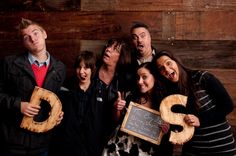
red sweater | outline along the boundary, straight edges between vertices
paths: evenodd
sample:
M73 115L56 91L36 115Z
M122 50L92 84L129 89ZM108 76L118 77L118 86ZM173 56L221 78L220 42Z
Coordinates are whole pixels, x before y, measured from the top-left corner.
M46 75L49 65L47 66L44 65L40 67L36 66L38 65L32 64L31 66L35 76L37 85L40 87L42 87L44 80L46 76Z

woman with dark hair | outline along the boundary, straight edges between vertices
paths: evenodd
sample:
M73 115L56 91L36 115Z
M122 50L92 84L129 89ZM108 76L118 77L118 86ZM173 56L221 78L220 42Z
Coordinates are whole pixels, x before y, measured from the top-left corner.
M94 78L95 94L90 98L94 100L93 101L87 117L88 129L88 136L87 140L89 141L91 146L90 155L98 156L101 155L103 149L111 134L116 126L113 119L114 107L114 103L116 100L118 95L118 91L122 92L122 94L129 90L127 85L129 80L128 71L130 63L130 49L128 43L123 39L117 38L113 38L108 40L103 50L101 59L98 65L97 71Z
M159 111L159 106L164 94L161 89L158 80L154 78L155 73L155 69L149 61L138 66L136 72L136 83L135 90L126 98L126 102L122 101L120 94L114 106L117 111L121 111L126 112L124 108L128 108L130 101L132 101L141 105L148 108ZM115 155L120 156L124 155L135 156L172 156L173 152L173 145L168 141L169 135L164 135L159 146L131 135L125 133L118 130L118 134L111 138L106 147L104 151L104 155ZM168 133L169 125L163 121L163 122L160 126L163 133ZM121 121L124 116L124 112L123 115L117 113L116 119Z
M64 118L61 124L57 128L53 137L53 140L49 151L49 155L66 156L90 156L89 152L90 148L85 134L88 129L86 129L86 124L88 124L85 119L87 116L88 111L92 102L91 97L94 93L94 86L93 79L96 69L96 57L94 53L89 51L82 51L76 58L74 64L74 75L67 81L67 85L65 89L60 91L59 97L60 97L63 107L64 114Z
M91 82L96 72L96 65L97 57L95 53L90 51L83 51L75 58L73 68L74 66L74 74L66 81L64 86L69 90L74 89L78 87L78 85L85 90L87 89ZM91 71L91 75L86 75L85 72L87 70ZM82 77L85 76L87 77Z
M182 155L187 155L191 156L196 155L198 156L203 155L220 155L229 156L236 155L235 139L234 138L231 129L231 127L228 123L226 117L233 109L233 103L229 95L226 90L218 79L207 71L195 70L190 69L186 67L171 53L167 51L160 51L155 57L153 62L156 66L159 72L159 78L163 78L168 94L180 94L188 96L188 99L186 109L186 115L184 119L185 122L190 125L195 126L195 131L194 135L191 140L183 145Z

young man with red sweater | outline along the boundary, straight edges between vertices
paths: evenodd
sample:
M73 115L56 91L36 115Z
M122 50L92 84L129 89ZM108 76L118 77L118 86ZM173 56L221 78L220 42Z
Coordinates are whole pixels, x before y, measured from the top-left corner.
M51 134L51 131L44 133L34 133L21 128L20 127L21 122L24 115L31 117L33 117L39 121L42 121L49 112L45 113L45 109L46 107L31 105L29 103L34 87L37 86L41 87L56 93L60 88L65 78L66 72L65 65L60 61L55 59L46 49L46 42L47 34L44 28L38 24L28 19L22 19L19 28L19 32L27 52L23 54L5 57L4 59L2 72L0 80L0 156L48 156L48 146ZM59 123L63 116L63 112L58 122Z

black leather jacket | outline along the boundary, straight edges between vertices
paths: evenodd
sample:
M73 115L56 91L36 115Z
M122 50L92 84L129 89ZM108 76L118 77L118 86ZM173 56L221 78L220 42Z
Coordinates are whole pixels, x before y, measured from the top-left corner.
M28 60L27 53L19 55L9 56L4 59L3 67L0 80L0 141L0 145L4 146L10 151L16 154L37 153L48 148L50 132L42 133L40 134L31 132L20 128L20 124L22 120L23 114L21 113L20 106L21 101L29 101L33 90L36 85L35 77L30 64ZM43 88L47 89L56 93L60 88L65 78L66 72L65 65L51 56L50 64L43 86Z

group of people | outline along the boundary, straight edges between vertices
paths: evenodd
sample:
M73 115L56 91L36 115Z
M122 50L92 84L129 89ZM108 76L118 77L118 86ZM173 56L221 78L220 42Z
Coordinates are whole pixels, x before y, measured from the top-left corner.
M74 75L66 80L66 67L62 62L54 58L46 49L46 42L47 34L44 28L37 23L27 19L22 19L18 27L20 36L27 51L22 54L5 57L1 69L2 73L0 79L0 156L75 156L126 155L134 156L145 155L173 155L173 146L168 139L171 130L176 131L175 127L163 121L160 127L164 134L159 146L117 130L123 119L130 101L158 111L162 99L169 95L176 94L181 94L188 97L188 101L184 111L185 115L184 119L186 123L195 127L194 136L182 146L182 156L217 155L231 156L236 155L235 139L226 117L233 109L233 101L219 80L213 75L207 71L193 70L184 66L178 58L168 51L158 51L151 45L151 35L147 24L136 22L130 29L131 41L120 38L112 38L107 41L102 52L101 58L97 58L94 52L88 51L81 51L75 59L74 66ZM43 133L36 133L20 128L23 116L33 117L37 121L44 121L50 112L47 105L36 106L30 103L31 95L35 86L44 88L57 94L62 103L62 111L54 129Z

